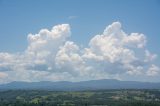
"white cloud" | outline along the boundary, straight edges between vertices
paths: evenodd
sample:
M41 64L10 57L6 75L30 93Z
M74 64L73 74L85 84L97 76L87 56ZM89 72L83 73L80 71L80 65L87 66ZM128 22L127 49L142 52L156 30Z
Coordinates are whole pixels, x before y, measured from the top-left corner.
M50 52L55 55L57 50L59 49L59 47L63 45L66 40L70 35L70 28L68 24L61 24L63 25L58 25L53 27L50 31L46 29L42 29L38 34L32 35L34 34L30 34L29 33L28 38L29 45L26 51L27 53L35 56L42 57L42 58L50 54Z
M61 47L56 56L55 61L56 64L59 69L60 70L64 72L68 72L72 74L78 75L79 74L81 70L79 70L81 66L82 63L83 65L83 61L81 57L78 52L79 52L79 47L75 44L72 42L68 41L63 45L65 46Z
M130 38L130 34L129 36L124 33L121 28L121 24L118 22L116 22L111 25L110 25L105 29L103 34L101 35L97 35L91 39L90 43L89 43L91 51L100 56L103 56L103 59L108 61L112 63L113 63L117 61L126 62L131 62L136 59L135 54L134 56L134 51L126 46L127 45L125 41L129 38ZM142 42L138 42L139 45ZM138 35L139 39L140 37ZM139 40L138 38L136 39Z
M0 53L0 83L18 80L25 81L29 81L52 80L50 81L67 80L74 81L96 79L113 78L125 80L124 76L135 76L139 77L146 76L150 77L155 75L159 75L159 67L154 64L154 60L158 57L156 56L158 55L150 53L146 46L147 40L145 34L134 33L128 34L123 31L121 27L122 27L120 22L115 22L110 25L105 29L103 33L95 36L90 40L88 47L84 48L80 47L74 42L68 40L71 34L70 27L68 24L64 24L55 26L50 30L46 29L42 29L38 34L28 34L28 43L29 43L27 48L24 52L15 54L5 53Z
M33 68L37 66L37 64L40 70L44 68L44 72L46 67L46 69L50 69L53 65L54 67L54 59L61 45L62 46L63 46L65 42L70 35L70 26L67 24L61 24L63 25L58 25L53 27L50 31L46 29L41 29L39 33L34 35L30 34L28 36L29 45L26 51L25 52L25 57L27 61L28 59L28 63L34 65L29 68Z
M125 41L123 41L126 46L130 47L143 48L146 44L146 37L142 34L134 33L132 33L123 40Z
M146 73L148 76L155 76L159 75L160 71L160 68L156 66L153 64L151 66Z
M145 52L145 60L143 61L148 62L152 61L157 58L157 55L155 54L151 54L147 49Z
M4 78L8 76L6 73L2 72L0 72L0 78Z

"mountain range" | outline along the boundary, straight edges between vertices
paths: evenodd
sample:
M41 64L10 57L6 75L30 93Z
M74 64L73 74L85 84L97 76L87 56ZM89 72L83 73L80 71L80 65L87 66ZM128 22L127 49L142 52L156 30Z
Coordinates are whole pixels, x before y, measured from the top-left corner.
M31 82L18 82L16 81L5 84L1 84L0 86L0 90L20 90L18 89L27 90L47 90L64 91L72 91L93 90L97 90L114 89L160 89L160 83L148 82L129 81L123 81L112 79L102 79L100 80L92 80L88 81L72 82L65 81L53 82L49 81Z

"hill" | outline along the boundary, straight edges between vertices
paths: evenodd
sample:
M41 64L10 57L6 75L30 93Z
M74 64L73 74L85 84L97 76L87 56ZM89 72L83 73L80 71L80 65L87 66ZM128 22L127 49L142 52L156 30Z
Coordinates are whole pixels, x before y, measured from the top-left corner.
M15 90L19 89L40 90L47 90L64 91L70 91L87 90L95 90L112 89L160 89L160 83L143 82L131 81L121 81L113 79L103 79L101 80L92 80L88 81L72 82L65 81L53 82L48 81L32 82L13 82L5 84L0 85L0 90Z

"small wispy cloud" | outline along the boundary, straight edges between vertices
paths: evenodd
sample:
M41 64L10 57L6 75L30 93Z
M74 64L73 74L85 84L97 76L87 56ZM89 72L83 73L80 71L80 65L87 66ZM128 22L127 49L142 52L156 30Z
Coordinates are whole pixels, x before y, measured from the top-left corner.
M72 20L70 19L74 19L78 18L78 16L72 15L73 16L68 16L68 19Z

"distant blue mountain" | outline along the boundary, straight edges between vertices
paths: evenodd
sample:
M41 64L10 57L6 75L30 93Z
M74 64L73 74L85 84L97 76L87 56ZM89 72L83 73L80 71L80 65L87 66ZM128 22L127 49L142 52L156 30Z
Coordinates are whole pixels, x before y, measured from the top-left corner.
M113 79L104 79L100 80L92 80L88 81L74 82L63 81L55 82L46 81L34 82L13 82L6 84L4 84L0 85L0 90L15 90L19 89L32 90L47 90L64 91L69 91L86 90L96 90L113 89L160 89L160 83L143 82L131 81L121 81Z

